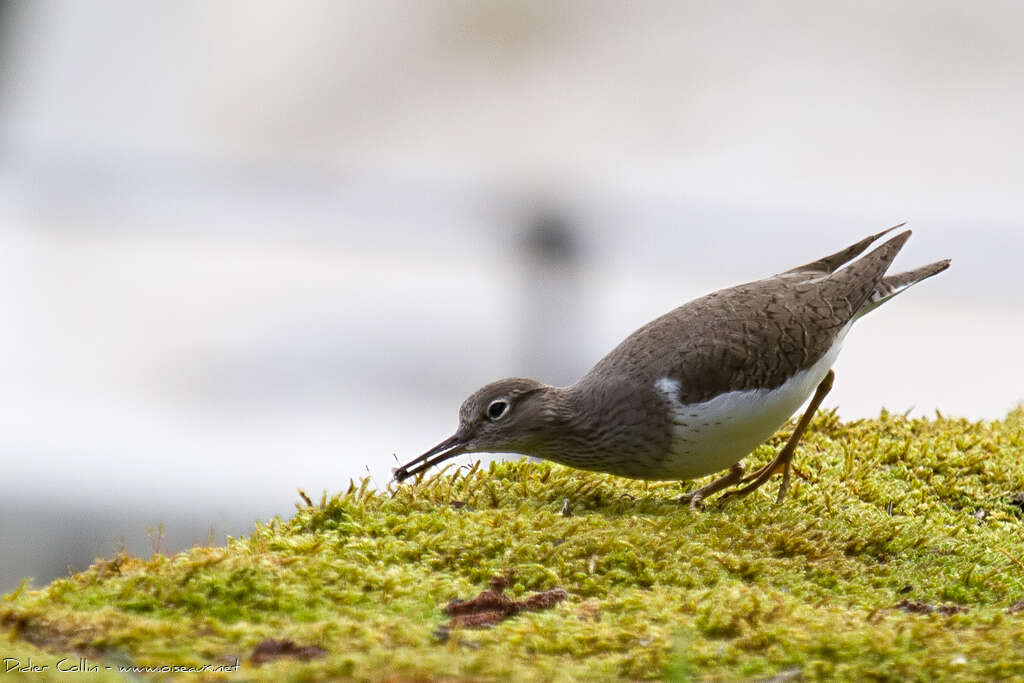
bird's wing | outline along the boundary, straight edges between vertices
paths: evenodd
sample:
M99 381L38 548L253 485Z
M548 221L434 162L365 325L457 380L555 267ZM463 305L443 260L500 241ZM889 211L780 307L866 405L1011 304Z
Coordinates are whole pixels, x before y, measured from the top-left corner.
M814 261L797 267L784 272L784 274L798 273L819 274L830 274L862 253L869 246L881 237L898 228L902 227L906 223L901 223L881 232L871 235L844 249Z
M779 387L795 374L814 365L833 347L882 283L884 273L911 234L906 230L845 268L824 275L808 277L792 277L793 271L714 292L685 304L638 329L596 365L581 382L599 378L642 376L650 384L665 378L679 384L679 399L685 404L699 403L729 392ZM863 250L867 243L859 243L835 256L819 260L825 270Z

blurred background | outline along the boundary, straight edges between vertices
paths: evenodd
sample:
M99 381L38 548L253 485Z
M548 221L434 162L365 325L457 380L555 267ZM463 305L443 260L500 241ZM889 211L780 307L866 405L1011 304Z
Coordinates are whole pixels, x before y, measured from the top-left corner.
M637 326L695 296L804 263L905 219L917 232L895 265L903 269L952 256L953 267L860 322L846 343L827 404L849 419L890 411L999 419L1023 398L1024 116L1024 4L1017 2L664 2L524 1L176 2L35 0L0 4L0 580L0 593L32 575L36 586L120 548L144 555L249 532L254 520L290 515L300 486L316 498L365 475L383 488L396 461L411 458L452 433L462 398L489 380L519 374L569 384Z

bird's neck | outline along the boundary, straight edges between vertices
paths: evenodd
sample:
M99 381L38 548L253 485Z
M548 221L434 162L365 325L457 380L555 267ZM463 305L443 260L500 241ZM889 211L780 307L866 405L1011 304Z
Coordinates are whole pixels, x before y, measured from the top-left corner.
M599 432L599 417L588 402L592 398L588 392L580 391L575 384L568 387L547 387L543 390L541 414L543 428L540 430L529 454L546 459L564 462L567 455L580 451L585 451L593 446L592 442Z

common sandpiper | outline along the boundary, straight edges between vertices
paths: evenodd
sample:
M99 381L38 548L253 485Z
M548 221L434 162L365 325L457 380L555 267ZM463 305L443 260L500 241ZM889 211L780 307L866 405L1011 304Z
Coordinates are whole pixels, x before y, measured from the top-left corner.
M901 273L885 274L912 232L903 231L854 262L869 245L902 224L868 237L836 253L767 278L717 291L682 305L638 329L617 346L576 383L566 387L550 386L533 379L511 378L489 383L462 403L456 434L393 472L399 482L460 454L479 452L520 453L578 468L646 480L689 480L725 470L725 475L682 497L693 505L730 486L743 485L724 495L746 495L780 472L782 479L776 502L781 504L789 484L794 452L812 417L833 385L832 367L852 323L912 285L949 267L947 259ZM810 396L811 400L785 445L769 464L747 475L740 461L781 427Z

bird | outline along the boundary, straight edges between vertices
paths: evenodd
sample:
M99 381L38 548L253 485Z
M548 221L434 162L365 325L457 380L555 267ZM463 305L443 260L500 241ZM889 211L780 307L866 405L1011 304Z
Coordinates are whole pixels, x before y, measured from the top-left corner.
M642 480L690 480L725 471L724 475L679 498L697 508L712 495L734 486L720 497L749 495L778 473L782 478L775 504L782 504L793 472L804 476L793 464L795 449L834 381L832 366L853 323L911 286L950 267L949 258L890 276L886 272L911 235L910 229L897 234L857 260L868 247L904 223L865 238L840 251L770 277L722 289L685 303L634 331L573 385L551 386L534 379L517 377L491 382L470 395L460 406L458 430L450 437L392 472L398 483L460 454L486 452L524 454L575 468ZM810 397L810 401L784 446L766 466L748 474L741 461L789 420Z

